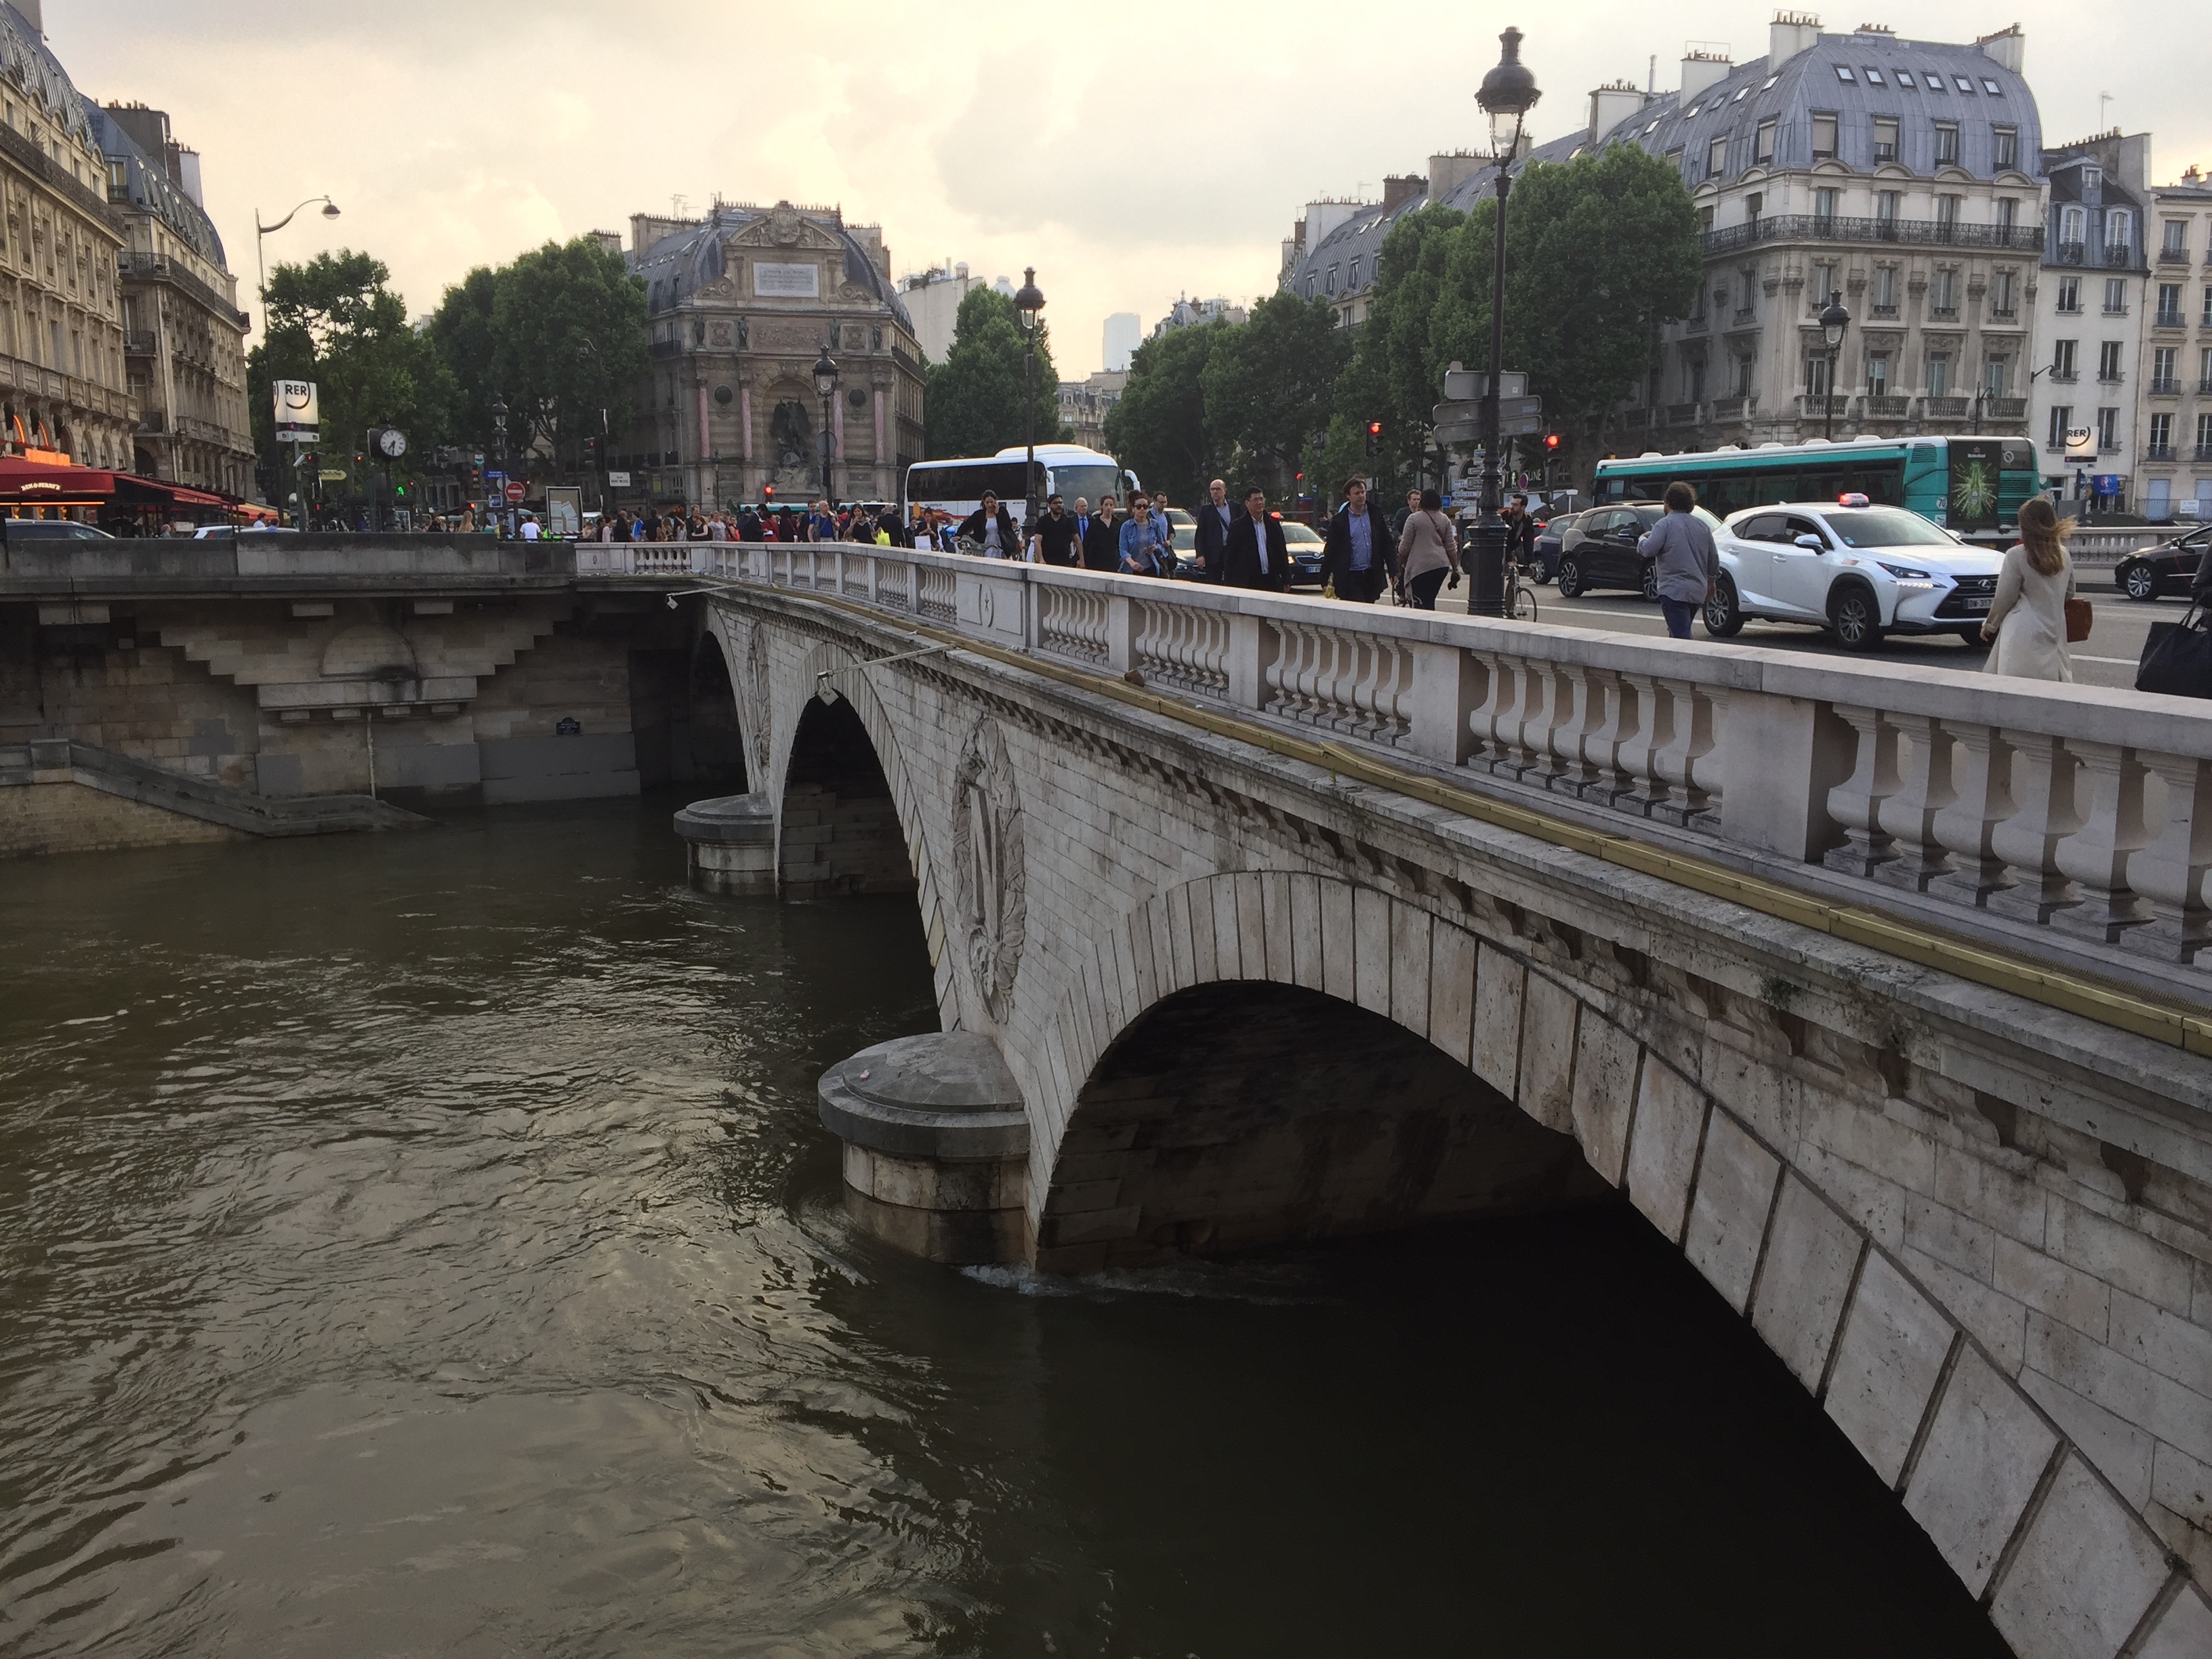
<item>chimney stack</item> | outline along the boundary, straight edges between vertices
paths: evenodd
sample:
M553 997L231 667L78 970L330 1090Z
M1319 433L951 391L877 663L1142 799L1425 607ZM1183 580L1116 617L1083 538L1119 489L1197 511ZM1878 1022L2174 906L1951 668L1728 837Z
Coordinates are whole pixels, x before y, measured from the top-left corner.
M1385 175L1383 204L1386 211L1394 210L1402 204L1424 194L1427 187L1427 180L1419 175Z
M1730 57L1725 51L1706 48L1689 50L1681 60L1680 99L1685 107L1693 103L1707 90L1727 78L1733 67Z
M1777 72L1783 64L1815 46L1820 31L1820 20L1817 15L1806 12L1778 11L1770 27L1770 48L1766 66L1769 75Z
M1978 42L1980 50L2000 65L2015 75L2024 74L2025 35L2021 26L2016 23L2005 30L1981 38Z
M1601 86L1590 92L1587 142L1595 146L1622 123L1644 108L1644 96L1632 83L1621 81Z

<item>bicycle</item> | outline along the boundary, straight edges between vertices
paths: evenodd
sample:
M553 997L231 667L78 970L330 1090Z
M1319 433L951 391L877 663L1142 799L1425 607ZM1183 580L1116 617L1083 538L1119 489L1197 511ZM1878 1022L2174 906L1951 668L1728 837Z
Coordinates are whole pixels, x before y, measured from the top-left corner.
M1529 622L1537 620L1539 608L1532 586L1523 581L1521 568L1517 562L1510 559L1505 562L1505 579L1503 609L1503 614L1514 619Z

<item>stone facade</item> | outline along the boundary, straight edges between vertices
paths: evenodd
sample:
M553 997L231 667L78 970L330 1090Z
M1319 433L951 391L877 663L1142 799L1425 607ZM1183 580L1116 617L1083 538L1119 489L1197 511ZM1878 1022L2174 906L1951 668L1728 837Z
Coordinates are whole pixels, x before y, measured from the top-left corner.
M1957 984L1863 947L1377 788L1357 787L1203 730L1006 665L956 657L857 671L858 657L911 648L900 624L750 586L712 603L706 622L731 661L766 653L767 693L738 703L771 799L795 765L817 674L832 669L881 761L932 954L943 1025L994 1036L1020 1086L1030 1120L1025 1254L1058 1270L1374 1225L1501 1198L1571 1196L1538 1157L1518 1188L1436 1179L1444 1145L1399 1121L1361 1166L1345 1121L1303 1136L1251 1121L1252 1091L1183 1066L1147 1032L1193 999L1218 999L1225 1022L1294 994L1363 1013L1400 1034L1373 1051L1413 1076L1440 1055L1477 1111L1511 1111L1579 1154L1578 1176L1622 1193L1783 1358L2024 1656L2186 1651L2206 1620L2212 1548L2212 1158L2202 1061L2112 1028ZM1023 870L1018 960L1003 983L1010 858L976 831L965 762L988 726L1007 751ZM1298 1101L1297 1055L1280 1055L1279 1092Z
M2176 185L2153 189L2145 246L2150 266L2142 315L2143 343L2136 374L2135 425L2142 441L2140 489L2135 494L2137 510L2156 521L2176 516L2212 520L2212 185L2192 167Z
M779 204L773 210L720 204L702 221L635 216L628 266L647 287L652 365L631 428L615 441L614 467L633 474L632 498L719 508L761 500L771 487L778 501L803 501L823 489L823 399L814 383L814 363L826 349L841 374L829 409L830 491L841 500L896 500L906 465L923 457L923 370L910 319L890 283L889 255L876 226L847 225L838 210Z

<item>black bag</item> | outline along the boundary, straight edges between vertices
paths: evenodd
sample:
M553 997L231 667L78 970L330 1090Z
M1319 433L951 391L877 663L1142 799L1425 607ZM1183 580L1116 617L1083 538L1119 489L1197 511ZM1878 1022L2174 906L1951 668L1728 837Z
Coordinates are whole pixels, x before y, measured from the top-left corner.
M2155 623L2150 626L2139 664L2135 689L2143 692L2212 699L2212 631L2208 631L2208 619L2193 605L2179 623Z

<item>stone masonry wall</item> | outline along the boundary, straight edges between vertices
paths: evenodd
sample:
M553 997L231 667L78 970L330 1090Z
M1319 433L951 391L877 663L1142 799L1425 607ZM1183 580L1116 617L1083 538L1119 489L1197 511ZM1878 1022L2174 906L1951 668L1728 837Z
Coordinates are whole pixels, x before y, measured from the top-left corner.
M931 660L840 678L880 757L915 872L945 1023L998 1036L1033 1119L1030 1206L1039 1255L1085 1242L1056 1171L1076 1098L1106 1047L1155 1000L1186 986L1245 978L1306 985L1384 1014L1457 1057L1545 1126L1566 1132L1775 1347L1913 1514L2022 1655L2193 1654L2212 1641L2212 1145L2203 1064L2151 1043L1382 792L1356 788L1216 737L1005 670ZM1002 732L1018 795L1025 916L1011 1000L995 1018L978 982L951 851L962 747L986 716ZM817 671L850 665L857 623L774 595L747 595L716 623L725 641L757 625L769 660L766 744L776 788Z

